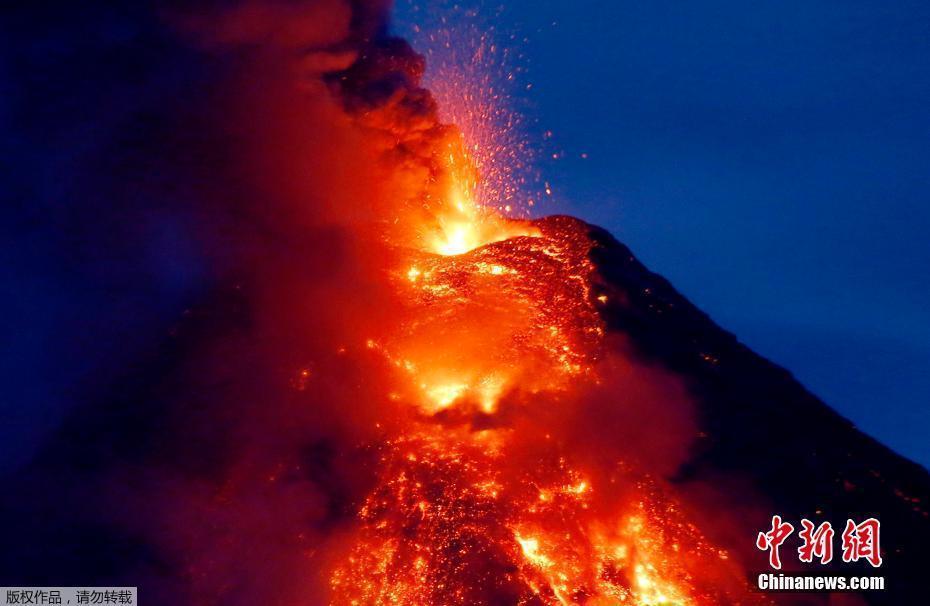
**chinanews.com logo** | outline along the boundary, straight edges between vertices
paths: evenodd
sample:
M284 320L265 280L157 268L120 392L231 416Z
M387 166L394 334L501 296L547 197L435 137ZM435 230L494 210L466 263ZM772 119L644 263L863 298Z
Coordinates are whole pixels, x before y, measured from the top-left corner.
M768 553L769 568L779 572L768 571L759 573L756 578L756 586L761 592L826 592L883 590L886 586L884 576L872 575L811 572L782 572L782 556L781 549L795 532L795 526L778 515L773 515L770 529L758 533L755 544L758 549ZM873 517L858 523L848 518L840 537L840 552L838 556L843 563L850 564L862 561L876 569L882 566L880 539L880 521ZM834 561L834 546L836 532L830 522L815 523L805 518L800 520L800 528L796 536L799 543L796 552L798 561L807 564L816 562L820 565L826 565Z

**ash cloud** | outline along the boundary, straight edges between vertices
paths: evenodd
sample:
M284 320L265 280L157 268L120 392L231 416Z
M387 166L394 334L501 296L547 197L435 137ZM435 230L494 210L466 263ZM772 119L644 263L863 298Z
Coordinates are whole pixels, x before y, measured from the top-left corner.
M10 347L5 349L6 383L14 387L2 410L14 422L2 424L5 469L27 461L39 436L46 435L79 393L101 387L121 373L126 360L147 352L180 312L219 285L257 271L260 262L283 268L296 250L308 274L337 272L331 257L349 249L340 233L348 221L377 222L377 205L392 193L380 184L376 166L384 149L375 146L335 98L323 75L348 68L363 50L384 36L387 2L316 1L159 3L153 7L102 3L18 3L3 9L2 118L6 135L0 143L5 160L4 286ZM411 87L413 75L397 70L395 86ZM433 107L425 105L420 122L436 122ZM324 248L331 258L323 264L310 251Z
M0 531L14 548L0 555L0 576L5 583L141 584L146 595L172 603L278 603L290 598L321 601L320 554L370 480L366 474L371 455L359 446L374 435L374 409L385 407L382 360L353 348L392 306L370 264L385 208L409 184L436 170L426 146L447 133L435 117L435 105L417 83L423 64L405 43L385 38L387 3L333 0L244 2L163 3L150 6L55 2L4 8L4 106L7 206L3 249L10 341L4 373L13 390L3 409L4 476L18 488L0 498ZM385 178L384 158L402 158L404 168Z

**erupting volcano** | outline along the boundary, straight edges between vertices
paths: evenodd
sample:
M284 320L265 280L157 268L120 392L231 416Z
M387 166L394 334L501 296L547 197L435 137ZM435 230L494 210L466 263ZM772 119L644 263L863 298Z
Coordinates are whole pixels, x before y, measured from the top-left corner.
M373 448L378 455L373 489L361 502L347 552L330 573L333 604L609 604L715 603L724 600L747 600L739 570L728 563L727 552L710 544L645 471L617 456L590 472L561 424L584 408L583 400L620 374L634 372L631 362L605 344L605 324L598 311L609 303L606 291L596 287L590 250L596 245L580 222L565 217L531 222L508 219L473 198L480 178L453 129L437 124L414 132L416 142L431 141L425 160L431 170L408 207L399 204L396 223L383 236L392 261L382 268L396 310L365 344L389 366L391 390L386 394L397 413ZM363 124L379 129L411 101L430 104L427 92L415 87L423 66L400 42L390 41L373 47L346 72L329 76ZM394 152L408 143L394 140Z
M385 35L385 7L379 3L322 1L305 3L243 2L198 11L166 10L169 38L220 76L192 81L185 94L145 111L146 143L117 148L120 163L101 190L114 196L152 186L139 216L176 212L191 224L210 275L197 303L188 307L163 344L105 383L82 387L80 407L0 502L4 536L19 538L0 557L4 583L139 585L145 601L179 604L486 605L659 605L787 603L858 603L907 596L919 575L919 550L930 538L928 474L860 433L778 368L739 344L604 231L571 217L511 218L514 189L502 200L481 183L496 151L478 148L454 125L442 124L435 99L421 84L425 63L405 42ZM868 514L887 520L882 540L889 590L877 597L766 595L751 590L750 573L765 569L766 557L753 543L773 513L796 518ZM53 504L42 497L52 479L61 492Z

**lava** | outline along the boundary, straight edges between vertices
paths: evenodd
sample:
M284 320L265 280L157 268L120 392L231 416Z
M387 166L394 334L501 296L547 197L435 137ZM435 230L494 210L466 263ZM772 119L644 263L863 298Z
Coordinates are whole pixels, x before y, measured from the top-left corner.
M694 525L687 523L672 501L659 495L645 480L635 485L636 496L615 505L609 516L599 511L594 494L598 490L553 442L541 436L516 436L502 429L441 428L426 422L382 446L380 482L359 510L354 545L330 578L334 604L705 604L715 604L741 595L738 586L716 585L722 571L738 579L738 571L726 561L728 554L709 545ZM515 465L513 443L530 439L543 443L532 466ZM629 480L631 476L618 467L615 478Z
M380 440L368 445L378 457L375 485L357 508L354 527L329 575L332 605L381 604L451 605L456 604L709 604L745 596L741 572L689 522L659 480L619 457L592 469L568 445L567 433L542 421L547 415L580 406L586 389L606 381L604 361L618 358L605 344L605 327L597 309L606 299L597 289L590 253L594 245L579 223L563 217L532 221L507 218L516 188L481 185L489 169L497 181L511 170L493 169L496 146L481 146L495 138L465 133L437 121L438 109L430 94L418 86L425 64L401 45L389 42L371 50L345 73L331 79L370 136L382 140L384 174L401 183L379 235L386 250L379 268L394 302L391 315L366 338L365 348L381 358L390 378L386 398L396 409Z
M484 245L520 236L538 236L538 231L524 222L511 221L476 201L478 186L474 168L471 164L471 159L463 150L461 145L453 145L449 155L446 167L449 177L448 190L440 202L429 223L425 226L426 234L424 238L427 250L441 255L450 256L463 254Z
M603 330L590 303L586 276L591 267L580 248L544 236L546 228L533 227L534 236L521 236L489 244L459 256L444 256L408 249L402 257L404 263L390 275L404 303L399 323L375 344L405 374L414 388L422 392L417 404L425 413L436 413L460 402L463 408L472 405L491 415L504 395L515 388L530 392L567 387L572 378L590 373Z
M604 299L593 287L589 240L574 222L557 218L527 223L494 217L520 235L492 240L454 256L427 249L403 249L387 276L403 304L394 324L366 343L394 369L395 388L388 397L408 412L379 446L378 484L359 507L351 548L329 577L333 604L664 604L711 604L742 595L741 573L687 521L673 499L649 476L619 460L596 476L609 479L610 486L599 486L577 463L558 435L534 421L548 409L573 406L582 385L600 383L599 363L604 355L604 328L595 306ZM599 498L602 489L617 500ZM728 582L718 583L721 569Z

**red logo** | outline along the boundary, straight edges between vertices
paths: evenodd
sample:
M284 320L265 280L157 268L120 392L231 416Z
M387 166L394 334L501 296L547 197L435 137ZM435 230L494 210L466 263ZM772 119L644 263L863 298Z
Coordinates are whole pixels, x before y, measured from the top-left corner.
M783 523L780 516L774 515L772 518L772 526L771 530L765 533L759 532L756 542L757 548L763 551L769 550L769 563L772 568L777 569L781 569L781 562L779 553L779 549L782 544L794 531L794 527L789 523Z
M842 534L842 561L848 563L864 559L874 567L879 567L882 563L880 548L880 522L875 518L870 518L858 524L849 518ZM801 530L797 533L801 543L797 550L799 561L811 563L816 557L822 565L832 561L834 552L833 543L835 532L830 522L824 522L818 525L807 519L801 519ZM794 526L788 522L784 522L780 515L773 515L770 530L758 534L755 545L760 550L769 552L769 565L774 569L781 569L782 565L779 549L794 531Z
M870 518L857 525L852 519L847 520L846 526L842 536L842 547L843 551L842 558L844 562L854 562L864 558L874 567L879 567L882 563L879 544L880 538L880 522L874 518Z
M821 564L828 564L833 558L833 543L834 531L830 522L824 522L815 530L815 524L807 519L801 519L802 529L798 535L804 543L798 548L799 560L803 562L812 562L814 557L818 557Z

